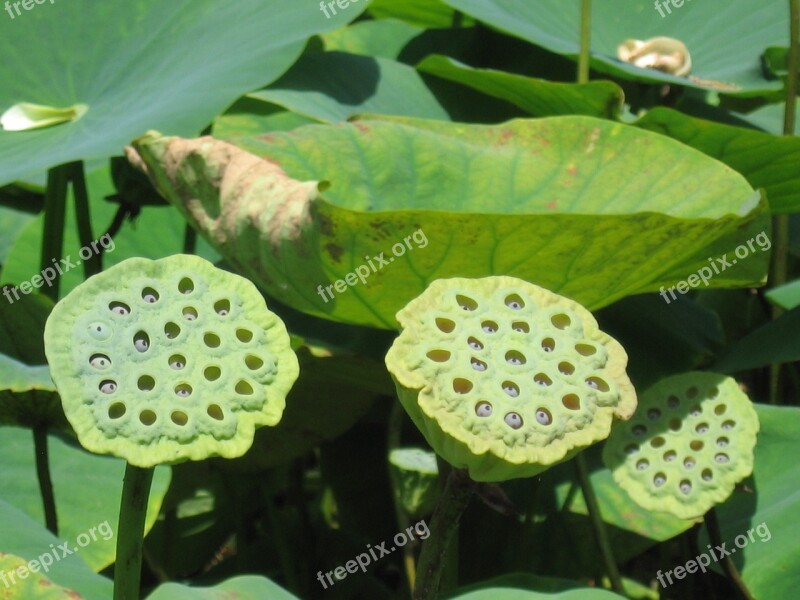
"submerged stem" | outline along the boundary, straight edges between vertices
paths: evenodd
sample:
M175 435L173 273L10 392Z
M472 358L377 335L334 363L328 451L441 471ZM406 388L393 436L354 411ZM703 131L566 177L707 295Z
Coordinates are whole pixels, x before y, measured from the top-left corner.
M577 83L587 83L589 79L590 48L591 42L591 0L581 0L581 10L580 51L578 65Z
M744 600L754 600L754 598L750 593L731 557L732 556L726 555L719 559L726 574L737 589L739 593ZM708 531L710 540L715 547L719 547L723 545L719 523L715 509L712 507L704 516L704 520Z
M139 600L144 530L148 499L154 468L141 468L127 463L124 479L117 536L117 545L116 562L114 570L114 600Z
M44 508L45 522L47 529L57 536L58 532L57 514L51 477L50 474L48 440L46 426L36 426L33 430L35 457L37 475Z

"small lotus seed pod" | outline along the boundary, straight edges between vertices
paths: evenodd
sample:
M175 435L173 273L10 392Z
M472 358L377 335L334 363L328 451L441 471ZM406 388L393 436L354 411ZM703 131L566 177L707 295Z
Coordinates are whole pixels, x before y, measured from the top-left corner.
M393 480L396 500L410 518L419 518L431 513L435 506L438 490L438 467L434 453L417 448L396 448L391 451L389 455L390 472Z
M604 462L612 472L614 479L644 509L667 512L684 519L700 517L713 506L726 500L731 494L736 483L751 474L759 420L751 402L731 377L708 372L690 372L661 380L642 395L637 412L629 422L615 426L603 452Z
M178 255L154 261L140 258L129 259L80 284L55 306L45 326L45 347L51 374L61 396L64 411L84 447L95 453L116 455L139 467L201 459L211 456L238 457L250 448L256 426L278 424L285 406L285 398L300 372L284 323L267 308L261 295L250 281L217 268L201 257Z
M403 329L385 359L396 386L401 403L434 450L455 467L468 469L471 477L478 481L498 481L534 475L608 436L614 416L626 420L635 410L637 396L626 374L627 355L619 343L601 331L590 312L575 302L515 277L497 276L480 279L457 278L437 280L396 315Z

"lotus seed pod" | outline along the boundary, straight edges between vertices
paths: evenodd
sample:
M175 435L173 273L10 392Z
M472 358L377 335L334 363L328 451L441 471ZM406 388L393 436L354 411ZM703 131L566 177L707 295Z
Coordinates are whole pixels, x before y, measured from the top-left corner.
M436 280L396 315L403 329L386 356L387 366L395 382L401 403L434 450L455 467L468 469L471 477L478 481L498 481L534 475L608 436L614 416L626 419L636 410L636 394L626 374L627 355L619 343L601 331L590 312L575 302L520 279L501 275L478 279L457 278Z
M731 494L736 483L751 474L759 420L751 402L732 378L710 372L693 372L665 378L643 393L637 412L631 420L614 428L604 449L603 457L615 480L644 509L667 512L684 519L700 517L713 506L726 500Z
M434 509L438 492L438 467L435 454L431 452L417 448L396 448L391 451L389 455L390 472L393 480L396 500L410 518L419 518L431 513Z
M298 363L283 322L267 308L261 295L249 280L216 268L202 257L179 255L154 261L140 258L131 258L87 280L57 303L45 326L45 349L52 377L61 395L64 410L82 445L94 453L118 455L139 468L216 456L240 457L251 446L255 427L277 424L281 418L286 396L298 376Z

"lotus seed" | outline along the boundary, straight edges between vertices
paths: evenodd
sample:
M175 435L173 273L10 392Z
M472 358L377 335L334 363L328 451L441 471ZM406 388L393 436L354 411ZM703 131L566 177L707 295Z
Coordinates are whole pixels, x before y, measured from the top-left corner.
M522 427L523 424L522 419L519 414L511 412L513 413L508 413L505 417L505 423L514 429L518 429Z
M633 427L632 430L633 435L639 437L643 436L646 432L646 428L644 425L638 424Z
M98 354L94 354L90 359L90 365L95 368L102 370L108 368L111 364L110 359L106 355Z
M187 307L183 309L182 313L185 320L190 321L196 320L198 315L197 311L191 307Z
M504 382L502 385L503 391L508 395L512 397L519 397L519 389L516 385L511 382Z
M552 417L550 413L547 409L543 408L539 408L535 413L535 417L538 423L542 425L550 425L552 422Z
M142 293L142 297L145 302L150 303L155 303L159 299L159 295L154 289L150 288L145 288Z
M678 407L680 403L679 399L677 397L673 395L668 398L667 403L668 407L673 409Z
M555 344L554 340L550 338L547 338L543 340L541 345L543 350L548 353L553 352L555 348Z
M534 382L540 386L545 387L552 385L552 380L546 375L542 373L538 373L534 378Z
M142 332L138 332L134 337L134 346L136 350L140 352L144 352L148 350L150 344L149 342L149 338L146 333Z
M653 482L656 487L660 487L666 483L666 477L663 473L659 473L654 477Z
M734 422L732 421L727 421L722 424L722 429L729 430L733 428L734 426Z
M680 491L684 494L689 494L691 491L692 487L689 481L685 480L680 483Z
M507 297L505 301L506 305L510 308L514 310L519 310L524 307L524 303L520 296L514 294Z
M523 322L514 322L512 325L512 329L517 332L522 333L527 333L530 331L529 326L527 323Z
M194 284L192 280L188 278L183 278L179 283L179 291L184 294L191 294L194 290Z
M495 333L498 329L498 327L496 323L492 322L485 322L483 323L482 324L482 330L487 333Z
M183 369L185 366L185 358L179 355L175 355L169 358L169 363L170 367L177 370Z
M702 473L702 479L706 481L710 481L713 477L713 475L710 469L704 469Z
M645 459L639 459L641 460L637 461L636 466L637 470L641 471L646 469L649 467L649 463L650 462Z
M631 444L627 446L626 445L625 452L626 454L631 455L639 451L639 446L635 444Z
M170 322L165 325L164 329L165 335L169 339L173 339L177 337L180 333L180 328L174 323Z
M690 414L693 416L699 416L702 412L702 411L701 407L697 406L696 406L691 409Z
M103 381L100 386L100 391L106 394L111 394L115 392L117 388L117 384L112 381Z
M700 423L696 428L697 433L703 434L707 432L709 428L708 424L704 423Z
M476 339L472 337L470 337L468 341L468 345L473 349L476 350L482 350L484 346L483 345L483 344Z
M456 298L457 302L462 309L466 311L473 311L477 309L477 302L474 300L461 295L457 295Z
M558 370L565 375L569 375L573 374L575 369L573 365L567 362L561 362L558 366Z
M511 351L506 354L506 360L509 364L514 365L521 365L525 363L525 357L520 353L515 351Z
M130 309L128 305L121 302L112 302L109 306L111 312L117 315L124 316L130 314Z
M96 340L100 341L104 341L108 339L111 335L111 330L106 324L99 322L94 322L89 327L89 334Z
M657 409L656 408L652 408L647 411L647 418L652 421L658 420L661 416L661 412Z
M729 457L725 454L720 453L720 454L715 455L715 461L718 463L725 463L729 462Z
M489 417L492 413L492 406L487 402L481 402L476 405L475 411L478 416L483 417Z
M671 462L676 459L677 455L675 451L670 450L665 453L664 453L663 457L666 463L667 462Z
M684 460L684 466L687 468L692 468L694 467L696 463L694 459L689 457Z
M192 392L192 387L187 384L181 384L175 388L175 392L177 396L184 398L190 396Z
M717 445L720 447L724 447L728 446L729 442L729 440L728 439L723 437L724 438L718 438L717 441Z
M472 358L471 361L471 366L477 371L485 371L487 367L486 363L484 363L476 358Z
M214 308L218 315L225 316L229 314L230 310L230 302L227 300L221 300L215 303Z

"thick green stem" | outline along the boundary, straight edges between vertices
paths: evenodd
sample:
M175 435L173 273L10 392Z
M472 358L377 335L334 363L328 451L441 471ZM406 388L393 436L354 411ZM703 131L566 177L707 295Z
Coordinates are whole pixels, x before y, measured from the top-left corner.
M720 560L723 570L737 589L742 599L747 600L754 600L747 587L741 577L730 555L725 555ZM723 544L718 520L715 508L712 507L704 516L705 524L712 544L716 547Z
M197 232L187 223L185 227L183 250L183 254L194 254L195 250L196 250Z
M591 38L591 0L581 0L581 15L580 48L577 81L579 83L587 83L589 80L589 71Z
M798 69L800 69L800 0L789 0L790 45L787 63L788 73L787 79L783 134L791 137L795 132L795 127L798 86ZM771 287L775 288L787 282L788 275L789 235L789 222L788 215L782 214L774 216L773 229L773 261L771 278ZM777 404L781 396L781 385L780 374L781 364L770 365L770 403ZM773 304L772 313L772 318L777 319L785 311L779 306Z
M49 465L49 456L47 430L46 426L36 426L33 431L36 467L37 474L43 505L45 518L45 522L47 529L57 536L58 530L57 514Z
M124 478L117 536L117 545L116 562L114 570L114 600L139 600L144 529L149 494L154 468L142 468L127 464Z
M586 462L583 454L579 453L575 458L576 469L582 491L596 538L613 591L618 594L625 595L619 570L617 566L596 496L590 479Z
M387 458L394 449L400 448L405 413L399 401L395 401L390 412L387 434ZM416 567L414 557L414 544L410 543L403 546L403 562L409 591L414 589L416 578ZM393 489L394 504L398 527L398 531L405 531L410 523L409 517L399 501L397 490ZM396 478L391 477L391 485L395 488L397 484Z
M69 164L69 178L71 182L75 204L75 213L78 233L81 246L92 250L91 254L87 260L82 257L85 279L102 271L102 255L100 251L95 252L91 244L94 240L92 232L89 201L84 172L83 161L77 161Z
M68 177L68 166L61 165L49 169L47 177L47 188L45 194L45 203L42 246L40 261L42 272L47 268L52 268L62 258ZM43 288L43 292L54 300L58 299L60 283L56 276L49 287Z
M417 577L413 596L413 600L432 600L438 597L439 586L444 568L446 555L452 539L458 528L459 521L471 498L476 484L463 469L452 469L431 520L430 529L430 537L423 543L417 567Z

